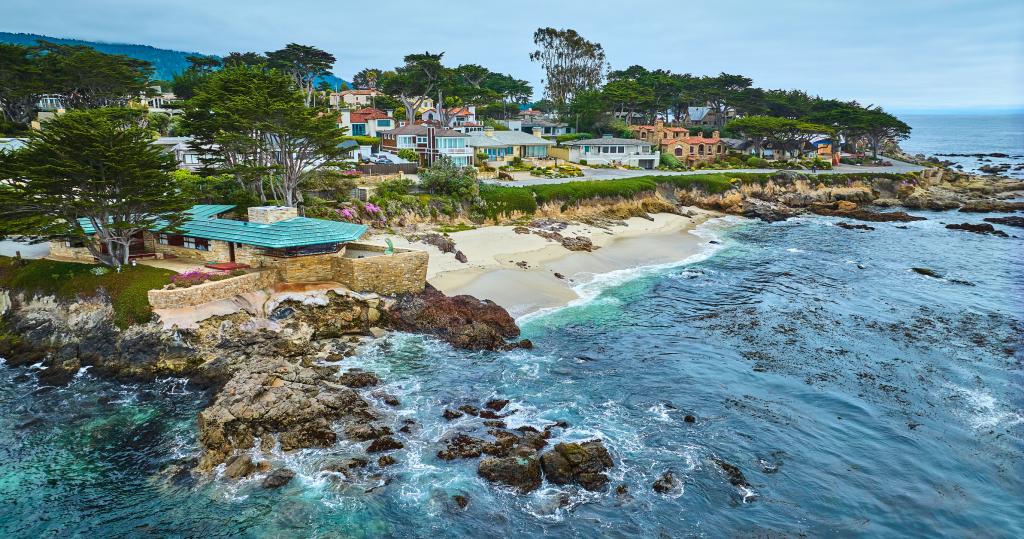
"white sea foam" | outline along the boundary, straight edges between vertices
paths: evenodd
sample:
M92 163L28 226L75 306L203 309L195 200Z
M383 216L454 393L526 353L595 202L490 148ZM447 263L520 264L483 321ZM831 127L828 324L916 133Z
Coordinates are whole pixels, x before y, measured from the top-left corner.
M998 426L1011 426L1024 423L1024 410L1009 410L998 401L994 396L980 389L970 389L950 384L947 386L964 399L966 406L961 409L971 427L978 430L994 428Z
M786 251L790 253L805 253L806 251L796 248L787 248Z
M620 302L615 298L600 297L602 292L635 280L668 270L693 264L706 260L724 247L717 230L744 221L739 218L729 216L708 220L689 232L707 241L699 252L678 261L632 267L605 273L578 276L578 282L572 288L579 297L564 305L540 309L523 315L517 318L517 323L521 325L527 322L565 309L604 301L611 302Z

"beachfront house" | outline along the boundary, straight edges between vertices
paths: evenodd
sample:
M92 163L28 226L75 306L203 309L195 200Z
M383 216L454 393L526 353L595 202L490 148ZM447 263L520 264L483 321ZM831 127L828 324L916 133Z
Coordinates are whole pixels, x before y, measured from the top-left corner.
M367 136L376 137L381 132L396 128L396 122L393 116L393 111L384 111L370 107L365 107L356 110L344 109L340 111L337 124L339 128L347 129L349 134L355 136Z
M421 163L428 166L432 164L442 155L447 156L457 166L471 166L473 162L473 150L468 143L470 135L446 128L422 124L411 124L380 133L382 150L387 152L396 153L403 149L414 150L420 157Z
M480 132L471 133L467 142L477 154L483 153L487 154L488 165L494 167L504 166L515 158L528 159L543 159L548 157L548 148L555 144L551 141L540 137L537 129L532 135L514 130L500 131L489 127Z
M591 165L623 165L646 169L654 169L660 161L660 154L650 142L634 139L617 138L606 134L603 138L572 141L565 144L569 151L569 161L576 163Z
M346 244L359 239L367 230L366 225L301 217L293 207L249 207L247 213L248 221L230 219L223 217L234 209L234 205L196 205L185 212L186 219L179 226L170 229L164 224L136 235L129 249L130 256L138 258L188 258L207 262L243 264L253 267L265 267L275 259L339 253L343 251ZM84 244L65 241L55 241L50 244L52 256L91 261L93 257ZM96 231L87 219L79 219L79 225L87 236ZM100 244L101 252L106 248Z
M511 130L516 130L531 134L535 134L535 129L540 129L540 136L550 137L554 137L575 132L575 129L564 123L560 122L548 117L539 111L529 109L519 112L518 119L501 121L502 124L506 126Z
M702 162L711 163L725 156L727 152L727 147L720 137L718 131L714 131L712 135L707 138L702 131L695 135L687 135L672 139L662 139L661 144L661 151L665 152L690 165Z

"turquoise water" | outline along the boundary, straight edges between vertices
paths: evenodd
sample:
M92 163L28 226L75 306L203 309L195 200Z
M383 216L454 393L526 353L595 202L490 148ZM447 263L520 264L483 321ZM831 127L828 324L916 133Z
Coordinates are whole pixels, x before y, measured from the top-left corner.
M403 439L397 465L345 483L317 472L324 461L359 451L348 444L275 457L300 475L279 491L261 490L258 478L240 483L195 480L175 471L197 455L194 417L206 397L173 380L143 385L120 385L83 375L65 389L40 388L23 370L0 368L0 463L0 536L489 537L526 536L614 537L741 536L938 536L1021 537L1024 533L1024 402L1022 395L1024 275L1019 266L1024 242L944 229L942 222L980 221L981 216L925 212L928 222L875 224L871 232L843 230L826 218L804 218L771 224L734 219L714 221L700 230L705 239L719 241L694 261L605 276L585 287L586 301L524 320L524 331L537 348L504 354L463 352L415 335L392 335L365 351L358 361L379 374L403 403L386 420L395 428L411 417L421 426ZM546 485L526 497L497 488L475 476L475 461L439 462L435 441L451 429L472 429L468 421L445 422L440 415L445 406L495 397L512 399L510 426L565 420L572 426L558 434L563 441L602 438L614 457L613 485L628 484L629 497ZM652 491L651 483L668 469L684 480L682 488L665 496ZM740 468L751 487L733 487L711 459L722 459ZM910 272L911 267L929 267L945 277L937 280ZM469 507L460 511L450 500L452 494L468 495Z

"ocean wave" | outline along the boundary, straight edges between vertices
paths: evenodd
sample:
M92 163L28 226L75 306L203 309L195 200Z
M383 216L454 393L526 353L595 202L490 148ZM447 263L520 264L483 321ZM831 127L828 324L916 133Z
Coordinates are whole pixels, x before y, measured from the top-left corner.
M565 309L585 305L593 304L600 301L619 302L616 298L604 298L600 295L606 291L633 281L669 270L694 264L706 260L725 247L720 231L747 220L731 216L710 219L694 228L690 233L706 241L699 251L678 261L631 267L605 273L591 274L590 278L576 284L572 288L578 297L564 305L540 309L523 315L517 318L517 323L521 325Z

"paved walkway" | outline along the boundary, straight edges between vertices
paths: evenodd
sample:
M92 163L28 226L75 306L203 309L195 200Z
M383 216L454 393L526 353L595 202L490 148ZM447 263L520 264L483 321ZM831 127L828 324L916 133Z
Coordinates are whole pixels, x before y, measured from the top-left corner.
M653 170L630 170L585 168L583 177L569 178L532 178L514 181L496 180L483 180L484 183L507 186L523 186L566 183L575 181L598 180L605 180L646 176L655 176L666 175L670 176L706 174L713 173L777 173L780 169L740 169L718 170L675 171ZM922 171L925 167L889 158L884 158L888 161L892 162L894 166L862 166L842 164L830 170L819 170L817 174L881 173L904 173ZM811 173L807 170L798 172Z

